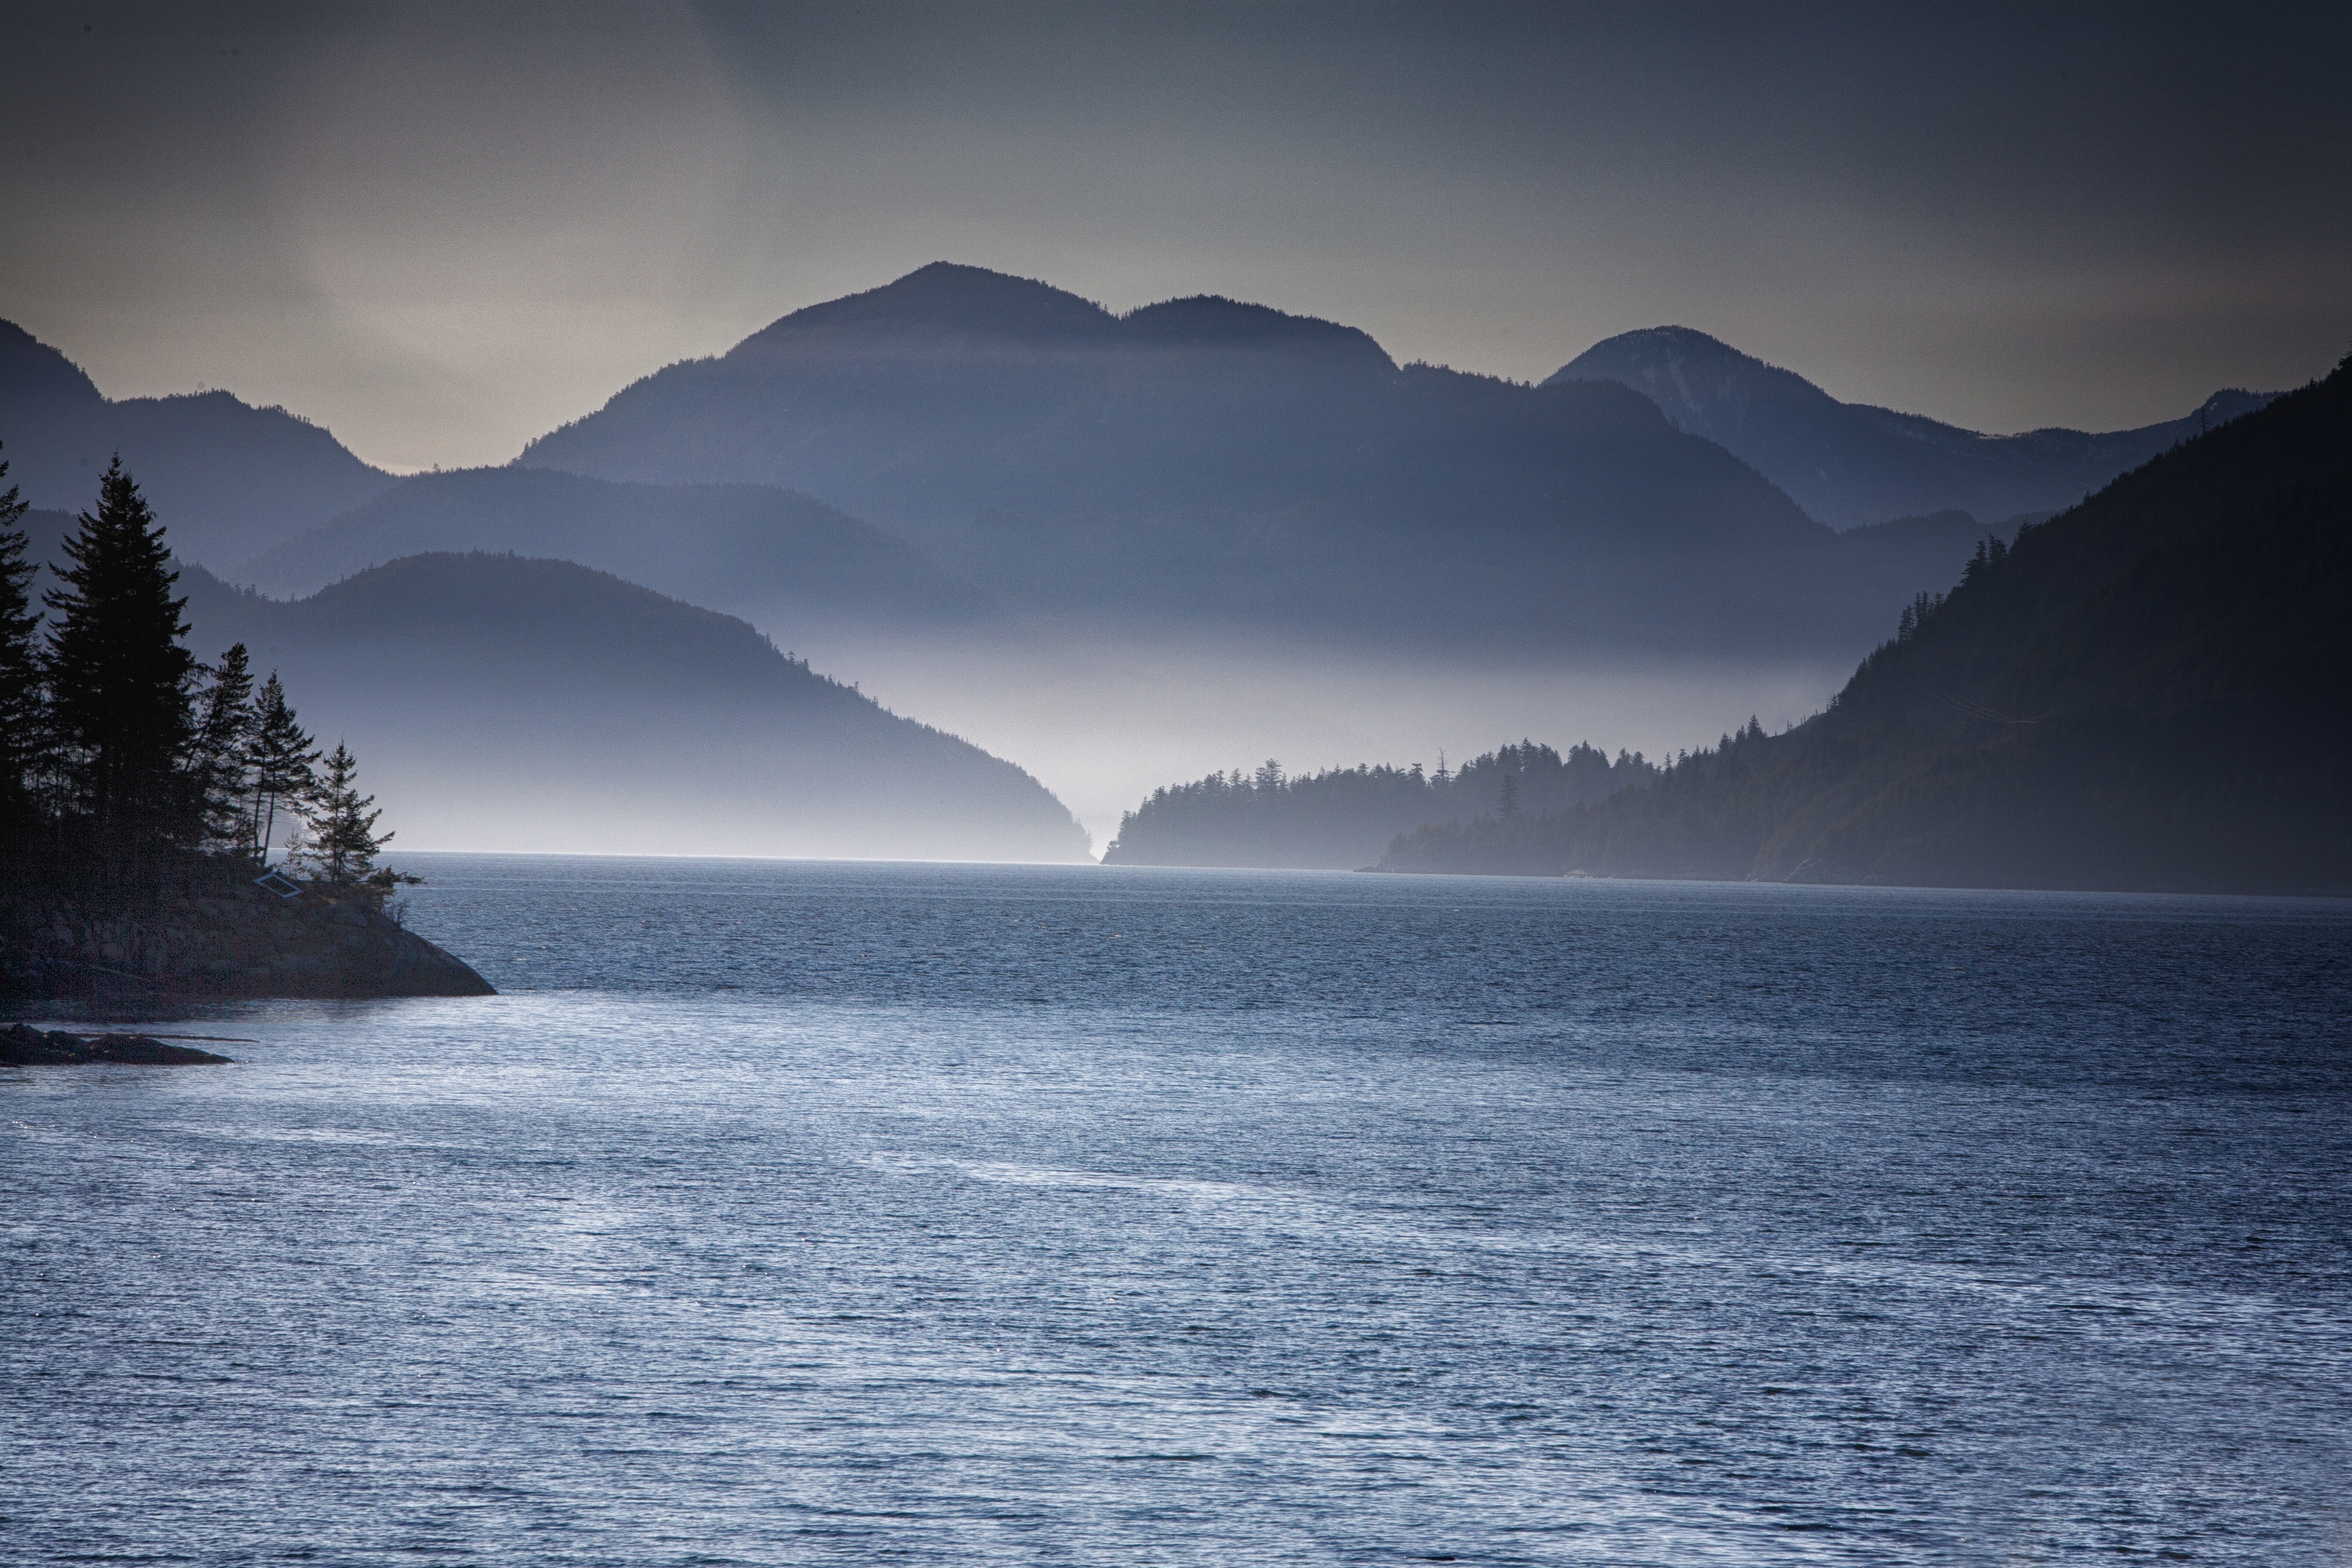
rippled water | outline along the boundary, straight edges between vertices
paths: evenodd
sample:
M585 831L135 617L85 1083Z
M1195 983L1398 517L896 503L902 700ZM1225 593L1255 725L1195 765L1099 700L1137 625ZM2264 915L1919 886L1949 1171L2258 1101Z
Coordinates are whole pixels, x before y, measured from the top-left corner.
M9 1562L666 1563L1994 1563L2098 1555L2274 1565L2352 1561L2352 910L2336 903L1151 871L411 857L431 879L410 920L484 970L500 998L213 1008L187 1031L259 1037L226 1069L48 1068L0 1072L5 1279L0 1304L0 1558Z

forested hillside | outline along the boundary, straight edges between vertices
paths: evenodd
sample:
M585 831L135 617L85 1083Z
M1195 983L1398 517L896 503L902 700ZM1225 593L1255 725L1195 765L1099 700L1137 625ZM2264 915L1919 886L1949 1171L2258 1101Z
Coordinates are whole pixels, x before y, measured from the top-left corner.
M1454 770L1363 765L1289 778L1273 760L1248 774L1238 769L1158 791L1122 820L1118 836L1104 855L1104 864L1345 869L1368 866L1394 836L1416 825L1493 816L1507 822L1596 801L1654 780L1658 771L1643 757L1621 752L1615 763L1591 745L1577 744L1564 756L1549 746L1527 742L1498 748Z
M2352 681L2352 359L2327 378L2153 460L2073 510L1979 554L1948 595L1921 600L1904 614L1896 637L1866 658L1828 711L1782 737L1750 731L1673 766L1654 790L1514 823L1493 817L1401 837L1384 864L1401 869L2163 889L2352 890L2352 743L2345 695Z

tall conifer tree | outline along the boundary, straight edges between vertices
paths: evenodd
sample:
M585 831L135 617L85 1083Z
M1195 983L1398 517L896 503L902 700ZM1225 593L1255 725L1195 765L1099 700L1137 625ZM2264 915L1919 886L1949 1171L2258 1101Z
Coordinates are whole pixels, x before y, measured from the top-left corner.
M277 672L273 670L255 697L250 745L247 754L252 798L250 840L266 861L273 840L276 818L280 806L299 807L316 785L312 766L320 756L310 734L299 726Z
M37 567L26 558L27 538L18 525L27 508L15 485L0 495L0 844L16 845L31 835L36 816L32 775L39 755L44 717L37 632L39 619L31 604L30 584ZM5 479L9 465L0 460L0 479Z
M98 509L79 516L79 531L63 546L70 565L58 574L67 586L44 596L54 616L45 665L51 725L69 808L94 831L94 847L107 859L134 862L150 846L191 844L201 836L200 812L182 769L193 735L188 687L194 660L181 640L188 628L179 618L186 601L171 595L175 579L161 526L117 456L101 479Z
M190 771L203 801L205 836L209 846L240 853L252 853L249 805L256 718L248 653L240 642L224 652L217 665L209 668L201 719L197 724Z
M393 834L375 835L373 827L383 813L373 809L373 797L360 795L355 784L356 763L346 745L341 742L324 763L323 773L313 795L310 819L314 833L303 857L324 881L342 885L364 882L374 872L373 858Z

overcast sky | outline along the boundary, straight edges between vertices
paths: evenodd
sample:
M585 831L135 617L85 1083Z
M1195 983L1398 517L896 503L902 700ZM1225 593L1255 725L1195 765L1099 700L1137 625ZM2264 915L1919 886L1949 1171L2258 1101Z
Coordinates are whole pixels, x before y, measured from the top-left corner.
M68 353L113 396L219 386L314 417L370 459L400 469L495 461L666 362L719 352L782 313L948 258L1043 279L1120 310L1181 293L1218 292L1363 326L1396 356L1538 379L1602 336L1666 321L1699 328L1857 399L2000 431L2059 423L2106 429L2179 415L2218 386L2299 384L2352 349L2352 34L2342 5L1856 6L1210 5L1034 6L873 4L427 8L12 6L4 57L9 142L0 146L0 313Z

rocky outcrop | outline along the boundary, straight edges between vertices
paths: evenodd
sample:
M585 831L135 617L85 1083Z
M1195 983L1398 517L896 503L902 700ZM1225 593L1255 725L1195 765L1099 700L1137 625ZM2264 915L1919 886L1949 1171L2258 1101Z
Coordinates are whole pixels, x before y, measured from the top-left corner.
M0 995L28 998L356 997L494 994L494 989L470 967L383 914L365 895L310 889L289 900L240 883L126 905L115 900L13 898L0 907Z
M233 1058L150 1037L111 1033L89 1036L62 1031L39 1031L20 1023L0 1027L0 1066L113 1064L153 1066L229 1065Z

